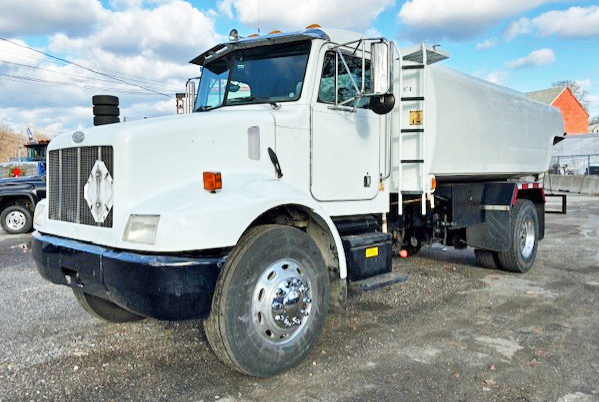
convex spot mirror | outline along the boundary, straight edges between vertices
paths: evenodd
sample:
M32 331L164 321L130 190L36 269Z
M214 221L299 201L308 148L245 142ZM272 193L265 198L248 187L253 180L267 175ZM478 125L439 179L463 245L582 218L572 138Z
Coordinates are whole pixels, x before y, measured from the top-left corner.
M370 98L370 108L373 112L377 114L382 115L389 113L394 107L395 103L395 98L392 93L388 93L383 95L375 95Z

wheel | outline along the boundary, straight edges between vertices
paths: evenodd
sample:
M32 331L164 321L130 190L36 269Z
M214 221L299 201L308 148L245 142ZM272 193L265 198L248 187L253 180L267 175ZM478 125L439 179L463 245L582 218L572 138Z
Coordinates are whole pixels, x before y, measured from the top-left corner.
M79 289L73 288L73 292L78 303L89 313L96 317L110 322L119 323L139 321L146 318L131 312L109 301L84 292Z
M96 126L115 123L121 122L118 116L94 116L94 125Z
M481 249L475 249L474 252L476 261L478 265L486 268L497 269L501 268L498 258L497 252L489 250Z
M302 231L296 228L278 225L266 225L249 230L230 255L216 285L210 316L203 322L207 338L218 358L227 365L243 373L258 377L273 376L299 364L305 357L321 334L328 308L329 288L327 269L320 251L314 241Z
M118 106L113 106L99 105L93 107L93 114L96 116L119 116L120 111Z
M95 95L93 96L92 97L92 104L95 105L119 106L119 98L115 96L109 95Z
M31 230L33 223L31 212L25 207L20 205L11 205L4 209L0 215L0 222L3 229L10 234L16 234L25 233Z
M502 269L507 271L521 273L528 272L533 265L536 255L538 244L539 224L535 206L530 200L518 199L516 207L512 211L510 238L510 247L507 251L498 253L498 259Z

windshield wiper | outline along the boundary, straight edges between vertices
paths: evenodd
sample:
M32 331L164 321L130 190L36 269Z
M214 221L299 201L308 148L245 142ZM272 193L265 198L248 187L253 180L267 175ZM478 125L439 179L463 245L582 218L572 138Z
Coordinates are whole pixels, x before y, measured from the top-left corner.
M201 111L199 112L206 111L216 108L215 107L217 106L209 106L205 105L207 106L201 106L195 109L195 112Z

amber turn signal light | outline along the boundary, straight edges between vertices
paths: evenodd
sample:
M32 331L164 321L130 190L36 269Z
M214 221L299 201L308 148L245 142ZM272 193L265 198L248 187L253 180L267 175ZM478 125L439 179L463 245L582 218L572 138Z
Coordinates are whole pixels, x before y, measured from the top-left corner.
M220 172L203 172L203 177L204 189L213 193L214 193L218 190L222 189L222 178Z

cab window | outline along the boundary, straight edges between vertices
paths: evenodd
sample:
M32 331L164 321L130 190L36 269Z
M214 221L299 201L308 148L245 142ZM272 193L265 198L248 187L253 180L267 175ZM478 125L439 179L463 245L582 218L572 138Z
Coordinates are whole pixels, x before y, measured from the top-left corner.
M358 94L351 78L352 77L359 90L362 85L362 58L343 54L346 64L336 52L328 51L325 56L319 89L318 102L324 103L335 104L335 75L338 71L337 86L337 103L341 103L346 100L350 99ZM371 93L371 77L370 60L365 60L365 81L364 89L365 93ZM344 105L348 106L355 106L359 108L369 108L369 98L363 97ZM346 68L345 63L349 69Z

